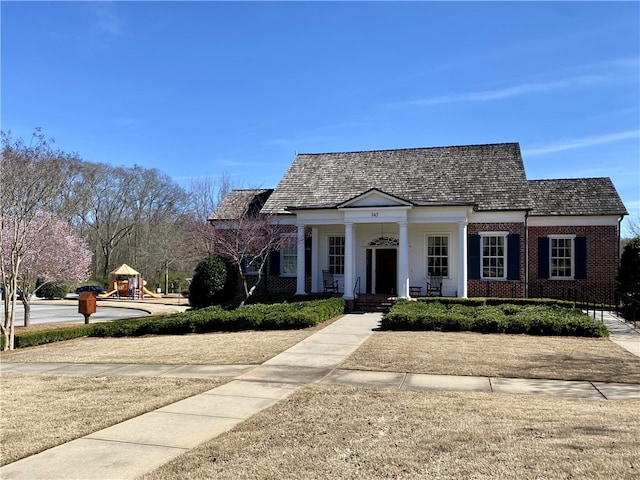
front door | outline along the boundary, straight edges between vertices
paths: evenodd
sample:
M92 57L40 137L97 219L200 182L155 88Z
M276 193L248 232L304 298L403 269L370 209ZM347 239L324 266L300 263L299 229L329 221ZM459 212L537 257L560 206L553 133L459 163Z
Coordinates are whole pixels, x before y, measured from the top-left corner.
M385 248L375 249L375 293L382 294L396 294L397 276L397 249Z

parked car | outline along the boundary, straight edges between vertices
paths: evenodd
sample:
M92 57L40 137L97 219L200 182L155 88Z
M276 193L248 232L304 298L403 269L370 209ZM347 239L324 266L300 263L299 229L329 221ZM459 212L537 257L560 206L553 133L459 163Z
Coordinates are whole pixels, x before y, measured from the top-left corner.
M105 289L98 285L84 285L86 286L81 286L76 289L76 293L79 294L83 292L90 292L97 296L98 295L106 293Z

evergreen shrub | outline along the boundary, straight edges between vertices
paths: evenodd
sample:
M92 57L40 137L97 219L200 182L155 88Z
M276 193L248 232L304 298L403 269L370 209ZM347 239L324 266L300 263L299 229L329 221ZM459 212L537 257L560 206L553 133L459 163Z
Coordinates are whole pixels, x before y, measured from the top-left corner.
M196 266L192 280L189 287L189 300L192 307L196 309L208 307L218 302L223 301L223 294L227 281L227 268L224 261L218 257L214 256L210 256L203 260Z
M606 326L577 309L562 307L555 305L517 305L511 304L470 306L452 302L445 305L439 302L416 302L401 300L383 318L381 328L391 330L473 331L483 333L503 333L539 335L563 335L597 337L609 336Z

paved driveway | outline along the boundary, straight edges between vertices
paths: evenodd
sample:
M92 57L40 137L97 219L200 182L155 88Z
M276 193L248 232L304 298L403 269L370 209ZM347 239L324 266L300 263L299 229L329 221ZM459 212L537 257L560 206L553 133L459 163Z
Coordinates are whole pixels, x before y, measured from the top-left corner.
M31 305L31 325L50 323L73 323L84 324L84 316L78 312L77 304L73 306L63 305ZM96 313L92 314L90 318L90 322L101 322L140 317L150 315L145 311L135 309L115 307L106 307L102 306L98 303ZM16 326L23 326L23 308L20 304L16 311ZM0 318L4 321L4 312L0 310Z

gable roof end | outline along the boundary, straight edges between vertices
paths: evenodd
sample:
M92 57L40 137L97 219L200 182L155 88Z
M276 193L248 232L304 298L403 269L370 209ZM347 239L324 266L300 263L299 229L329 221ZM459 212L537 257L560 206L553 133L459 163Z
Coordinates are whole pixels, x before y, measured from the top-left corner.
M241 189L237 190L233 190L225 197L216 210L208 219L211 222L215 221L232 220L238 219L244 216L254 216L258 214L273 191L273 189Z

